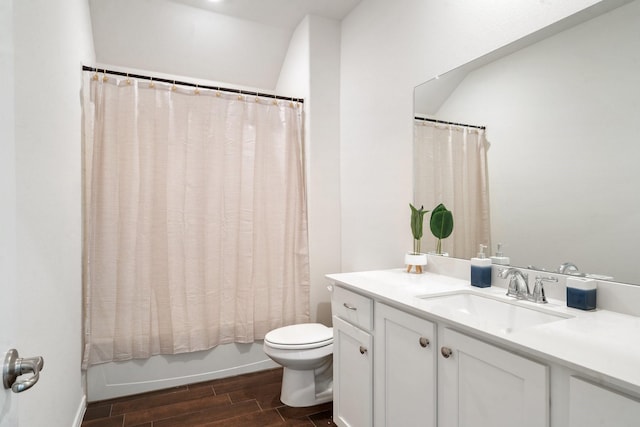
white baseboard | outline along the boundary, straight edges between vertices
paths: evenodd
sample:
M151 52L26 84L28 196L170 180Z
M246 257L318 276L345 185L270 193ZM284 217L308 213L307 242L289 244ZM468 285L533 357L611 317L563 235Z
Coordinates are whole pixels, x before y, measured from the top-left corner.
M82 422L86 411L87 405L87 399L86 395L83 395L78 408L75 418L74 417L73 427L81 427Z

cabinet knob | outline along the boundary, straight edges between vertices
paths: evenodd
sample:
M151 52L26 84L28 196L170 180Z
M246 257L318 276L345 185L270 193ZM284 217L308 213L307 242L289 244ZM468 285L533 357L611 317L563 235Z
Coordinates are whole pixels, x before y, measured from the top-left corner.
M421 347L425 348L430 344L429 340L425 337L420 337L419 339L419 343Z
M360 346L359 349L360 353L364 355L368 351L366 347L362 346Z
M453 352L451 348L442 346L444 347L441 347L441 353L444 358L448 358L452 356Z

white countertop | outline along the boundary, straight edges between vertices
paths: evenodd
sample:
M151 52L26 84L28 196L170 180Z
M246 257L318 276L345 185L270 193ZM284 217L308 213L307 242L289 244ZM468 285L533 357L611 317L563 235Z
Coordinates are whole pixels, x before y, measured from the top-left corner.
M500 287L480 288L472 287L468 281L429 272L418 274L407 273L402 269L332 274L326 276L335 283L376 300L451 326L508 348L516 352L530 355L540 359L559 364L605 381L634 393L640 395L640 317L603 310L585 311L566 307L565 301L550 299L546 305L525 301L518 301L505 295L505 288ZM530 308L571 317L533 326L510 333L499 331L454 315L445 310L440 310L427 300L416 297L421 296L431 296L460 290L464 290Z

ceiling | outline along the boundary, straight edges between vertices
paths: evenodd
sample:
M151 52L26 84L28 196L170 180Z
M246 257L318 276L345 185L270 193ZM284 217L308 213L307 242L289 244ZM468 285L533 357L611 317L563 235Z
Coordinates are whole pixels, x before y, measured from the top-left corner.
M253 89L275 90L294 31L308 14L340 21L354 9L361 0L226 0L216 3L206 0L89 0L94 44L97 63L112 68L152 71L169 75L195 78Z
M342 20L362 0L221 0L217 1L205 0L168 0L170 1L237 18L256 22L265 25L289 29L294 29L302 20L308 14L320 16L337 20Z

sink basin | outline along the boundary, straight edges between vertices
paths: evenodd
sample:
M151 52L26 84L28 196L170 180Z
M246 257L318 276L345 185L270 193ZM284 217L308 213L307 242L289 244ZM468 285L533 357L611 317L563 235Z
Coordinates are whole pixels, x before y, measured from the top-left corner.
M481 329L507 334L541 324L567 319L572 316L550 312L543 309L524 307L520 302L503 300L489 296L481 295L466 291L462 291L443 295L430 295L418 297L425 302L420 307L435 314L466 325Z

